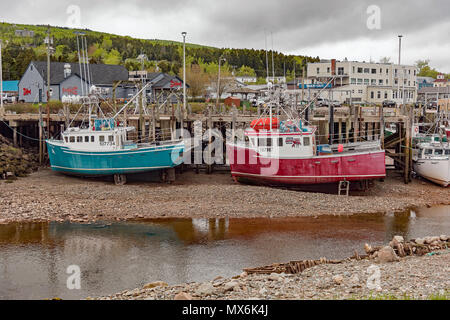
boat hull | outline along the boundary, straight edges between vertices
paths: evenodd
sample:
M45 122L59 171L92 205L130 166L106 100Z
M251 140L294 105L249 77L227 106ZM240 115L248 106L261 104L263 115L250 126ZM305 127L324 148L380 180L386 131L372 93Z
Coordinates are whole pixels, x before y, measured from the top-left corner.
M419 175L426 179L431 181L444 187L448 187L450 184L450 159L419 159L414 162L413 166L415 172Z
M227 145L227 151L232 175L234 179L240 182L254 182L268 184L295 185L325 184L334 183L345 180L350 181L357 181L383 178L386 176L385 161L385 154L384 150L353 154L334 156L319 156L307 158L285 159L271 158L273 159L263 157L253 149L236 145Z
M72 174L86 176L111 175L144 172L174 167L178 165L182 162L182 156L184 148L184 143L138 148L130 150L100 151L100 152L75 150L51 141L47 141L47 146L52 170Z

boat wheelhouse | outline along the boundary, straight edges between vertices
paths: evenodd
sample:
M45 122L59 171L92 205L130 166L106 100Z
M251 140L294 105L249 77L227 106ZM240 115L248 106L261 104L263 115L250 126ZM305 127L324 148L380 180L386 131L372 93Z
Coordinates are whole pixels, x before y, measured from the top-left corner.
M448 187L450 184L450 143L431 142L429 143L418 143L413 159L413 165L415 173L426 179L431 181L444 187Z

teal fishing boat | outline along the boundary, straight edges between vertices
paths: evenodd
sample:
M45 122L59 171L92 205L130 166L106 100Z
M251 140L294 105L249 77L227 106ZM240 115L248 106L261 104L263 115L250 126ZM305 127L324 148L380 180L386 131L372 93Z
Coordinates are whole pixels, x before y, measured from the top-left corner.
M171 168L181 164L183 160L184 144L183 140L156 141L149 143L137 143L127 139L128 133L134 131L134 127L121 126L120 122L116 120L118 113L114 117L98 119L92 112L92 106L89 105L89 124L84 127L70 127L63 132L60 140L50 139L46 140L50 162L52 170L59 171L64 173L85 176L113 175L116 184L124 184L126 180L126 174L152 171Z

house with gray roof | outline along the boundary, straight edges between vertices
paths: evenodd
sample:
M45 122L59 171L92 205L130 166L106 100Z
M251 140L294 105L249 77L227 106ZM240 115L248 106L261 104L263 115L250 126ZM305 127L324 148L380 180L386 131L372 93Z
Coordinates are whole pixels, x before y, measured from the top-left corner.
M50 100L64 100L65 97L70 97L86 95L88 86L87 83L89 81L91 85L95 85L105 98L112 98L112 89L115 82L128 80L128 72L125 67L118 65L94 64L89 64L89 78L82 76L88 73L80 72L80 66L78 63L50 62ZM19 101L28 102L47 102L47 63L44 61L31 61L19 82ZM85 66L81 65L82 69Z

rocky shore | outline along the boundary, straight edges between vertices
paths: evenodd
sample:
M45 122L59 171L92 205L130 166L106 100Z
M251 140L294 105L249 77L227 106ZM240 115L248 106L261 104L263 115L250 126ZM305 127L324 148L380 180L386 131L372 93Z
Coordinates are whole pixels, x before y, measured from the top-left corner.
M448 276L450 271L450 240L448 236L443 235L439 237L428 237L407 242L397 235L389 245L375 250L370 246L366 244L366 251L369 255L365 258L350 258L339 262L319 264L308 268L299 273L276 273L264 274L243 272L241 275L226 279L218 277L208 282L200 283L188 283L172 286L160 281L148 284L141 288L121 292L113 295L97 298L101 300L129 299L164 300L240 299L244 300L277 299L450 299L450 280ZM403 247L411 247L411 255L400 253Z
M25 149L15 148L9 140L0 135L0 180L6 180L7 182L11 182L19 177L25 177L32 172L37 170L38 166L38 160L37 156L33 153Z

